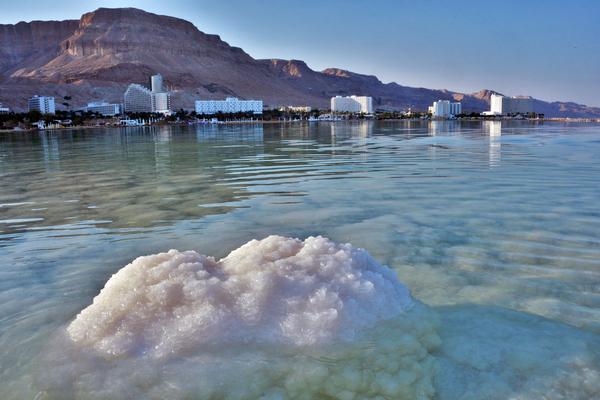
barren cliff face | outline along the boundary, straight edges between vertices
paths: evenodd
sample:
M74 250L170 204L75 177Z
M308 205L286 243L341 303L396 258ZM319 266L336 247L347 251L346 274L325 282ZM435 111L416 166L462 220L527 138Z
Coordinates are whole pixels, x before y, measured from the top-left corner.
M31 85L41 88L54 88L58 85L77 85L65 89L76 100L82 92L112 101L120 101L126 85L133 82L146 83L150 73L161 73L165 77L168 87L176 92L175 106L191 108L193 98L221 98L232 95L244 98L262 98L272 105L284 100L314 103L322 99L307 98L305 94L277 79L270 70L239 48L230 46L216 35L204 34L189 22L176 18L156 15L132 8L120 9L101 9L83 15L79 22L71 21L69 30L65 30L63 35L46 37L48 46L34 39L27 42L33 50L24 53L43 53L45 57L31 61L25 57L14 58L10 65L19 66L11 69L5 66L5 85ZM3 51L17 51L11 47L10 31L18 26L4 26L0 39ZM90 87L102 88L98 94L90 94ZM115 91L114 83L123 87Z
M12 74L16 69L25 67L32 68L40 67L58 55L60 51L60 42L72 35L78 25L78 21L72 20L65 21L36 21L29 23L21 22L15 25L0 25L0 76Z
M151 73L161 73L165 78L167 87L174 92L173 101L174 108L192 108L194 99L232 96L263 99L268 106L293 105L308 105L319 108L328 108L330 97L337 95L368 95L373 97L375 108L424 110L437 99L461 100L466 111L482 111L488 108L490 91L467 94L402 86L395 83L382 83L376 76L359 74L336 68L330 68L320 72L312 70L305 62L298 60L256 60L239 48L230 46L216 35L204 34L188 21L171 17L157 15L133 8L101 9L83 15L80 20L21 23L14 25L0 25L0 100L16 110L25 108L27 97L36 94L73 97L72 106L80 106L91 100L121 101L125 88L130 83L146 84ZM535 104L549 115L600 115L600 110L572 104L539 102Z
M176 58L183 56L192 57L215 57L245 62L252 61L251 57L238 48L233 48L223 41L216 35L208 35L201 32L191 23L177 18L156 15L135 9L101 9L83 15L78 28L74 34L63 42L64 53L76 57L112 55L122 57L126 60L142 62L147 61L135 57L164 54Z
M129 82L136 65L143 73L147 69L158 71L175 76L187 73L194 75L203 70L209 72L222 66L227 63L244 64L251 63L253 59L240 49L231 47L214 35L207 35L199 31L189 22L175 18L155 15L136 9L101 9L83 15L76 30L69 36L60 41L58 54L44 65L34 70L20 71L12 76L17 77L26 77L55 82L71 81L77 79L96 79Z

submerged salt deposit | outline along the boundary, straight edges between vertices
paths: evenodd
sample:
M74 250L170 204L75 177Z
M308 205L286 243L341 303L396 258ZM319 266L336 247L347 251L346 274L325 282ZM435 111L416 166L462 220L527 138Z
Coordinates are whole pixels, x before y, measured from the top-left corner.
M322 237L310 237L304 241L276 236L259 241L253 240L218 261L192 251L180 252L175 250L137 259L114 275L89 307L83 310L67 328L71 355L66 355L54 376L60 376L60 382L50 373L40 380L48 394L70 392L74 397L97 398L141 397L254 399L371 398L430 398L434 392L432 378L434 361L429 352L440 343L436 331L437 321L432 312L411 298L408 290L388 267L380 265L364 250L338 244Z
M146 398L199 399L460 399L465 398L514 399L587 399L599 396L598 343L594 337L564 325L514 311L465 305L440 309L442 325L438 327L438 316L428 307L411 298L408 290L388 267L379 264L366 251L318 237L302 240L271 236L261 241L252 240L219 261L192 251L174 251L138 258L111 277L95 300L74 319L41 364L35 383L44 399L114 399Z

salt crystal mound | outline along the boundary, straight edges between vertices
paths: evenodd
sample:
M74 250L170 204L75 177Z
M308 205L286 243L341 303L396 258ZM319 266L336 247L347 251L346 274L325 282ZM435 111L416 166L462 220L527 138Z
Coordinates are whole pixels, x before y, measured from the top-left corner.
M411 298L408 290L388 267L380 265L366 251L347 244L337 244L323 237L309 237L305 241L277 236L249 242L219 261L192 251L181 252L174 250L137 259L112 276L90 306L83 310L66 329L74 347L95 353L105 366L99 367L79 356L73 356L81 366L56 366L52 374L66 369L72 378L61 377L62 384L87 398L110 397L233 399L306 399L431 398L434 393L432 381L435 361L429 352L439 345L437 316L425 306Z

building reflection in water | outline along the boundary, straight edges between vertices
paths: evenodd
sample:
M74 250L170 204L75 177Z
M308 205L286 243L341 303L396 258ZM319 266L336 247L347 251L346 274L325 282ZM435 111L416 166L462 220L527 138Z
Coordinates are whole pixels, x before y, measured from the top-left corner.
M501 159L501 143L502 125L502 121L483 121L484 132L489 135L489 167L496 167L500 165Z
M462 123L458 121L450 120L432 120L428 122L428 132L429 136L436 136L440 134L448 135L461 134L462 130Z
M200 125L196 127L196 138L198 143L213 142L213 141L258 142L263 142L264 136L263 124L257 123L251 124L243 124L221 125L216 124Z
M157 176L163 176L169 173L171 154L171 149L172 129L168 126L160 126L153 132L154 138L155 168Z
M448 144L449 136L462 135L462 126L461 122L450 120L430 120L427 124L427 134L432 137L429 143L429 156L432 161L436 161L438 157L437 151L441 148L441 154L445 154L448 149ZM435 169L437 165L433 164Z
M331 150L331 154L332 156L336 155L336 147L341 147L350 145L354 150L359 151L362 149L367 147L369 143L369 137L372 136L374 121L350 121L348 122L330 122ZM364 161L368 158L368 151L361 151L360 159Z
M434 121L429 121L428 126L428 132L429 136L437 136L440 132L441 134L441 126L444 121L438 121L432 120Z
M159 142L165 143L171 141L172 131L171 127L167 126L159 126L157 132L155 132L156 141Z
M332 122L330 130L332 136L340 137L341 134L346 137L361 138L366 138L372 136L373 126L373 121L360 121L356 122L352 122Z
M41 140L45 169L48 171L56 171L60 169L60 157L59 140L56 133L45 131L39 133L40 139Z

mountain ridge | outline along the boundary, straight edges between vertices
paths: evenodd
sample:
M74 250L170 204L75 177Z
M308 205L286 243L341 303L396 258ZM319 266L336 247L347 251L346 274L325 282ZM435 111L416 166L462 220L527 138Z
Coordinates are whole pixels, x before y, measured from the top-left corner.
M463 110L478 112L488 109L490 96L494 91L486 89L473 93L468 93L404 86L394 82L384 83L375 76L357 73L340 68L327 68L321 71L312 70L303 60L255 59L239 47L231 46L217 35L204 33L190 22L179 18L154 14L135 8L100 8L94 11L83 14L79 20L22 22L12 25L0 25L0 102L21 110L25 109L27 98L34 94L72 97L72 106L83 106L87 101L102 100L121 102L127 83L146 83L150 74L161 73L172 90L174 108L192 108L193 100L198 98L215 99L233 95L242 98L261 98L268 106L295 105L308 105L319 108L328 108L330 97L337 95L369 95L373 97L375 108L395 110L411 107L416 110L423 110L435 100L442 99L463 101ZM600 109L570 102L546 102L535 98L536 111L551 116L600 117Z

